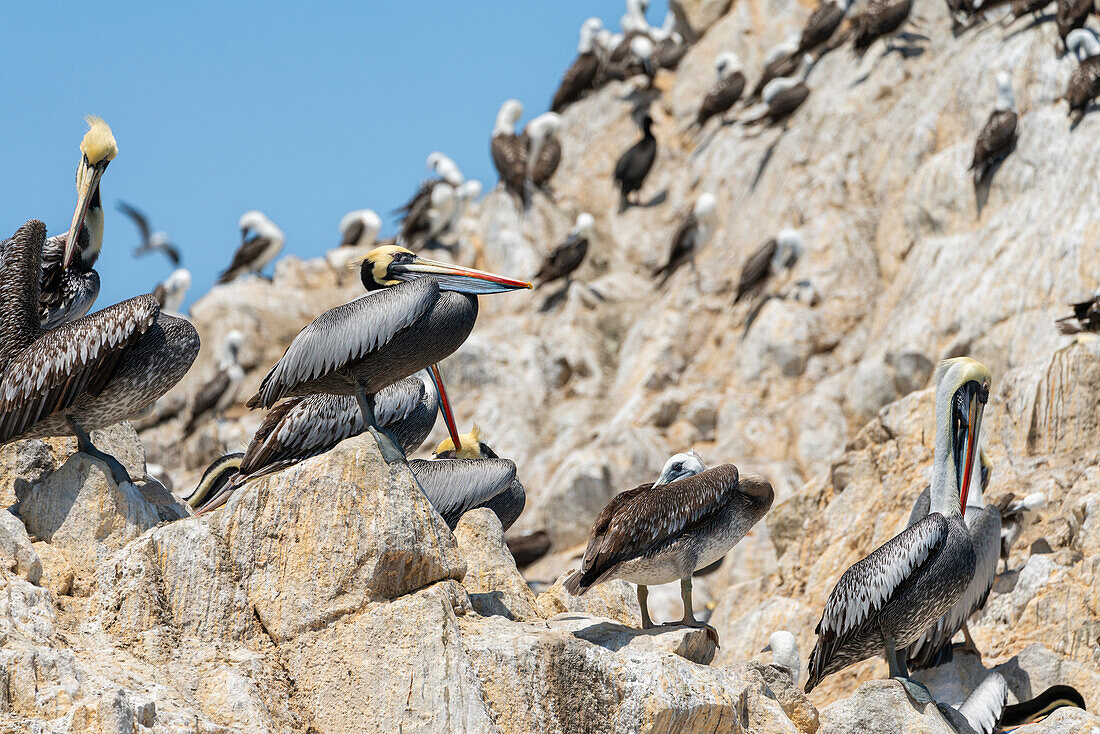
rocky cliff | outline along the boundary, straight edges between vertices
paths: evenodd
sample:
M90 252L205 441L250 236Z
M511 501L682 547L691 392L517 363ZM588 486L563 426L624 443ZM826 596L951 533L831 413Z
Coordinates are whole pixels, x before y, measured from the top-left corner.
M1070 130L1061 96L1075 61L1055 56L1053 24L986 24L955 37L942 3L916 5L923 52L854 54L845 46L823 57L808 76L812 94L785 130L729 124L688 131L720 50L738 53L752 82L767 48L802 26L810 4L738 0L679 4L701 35L675 73L661 72L651 110L661 149L638 206L619 214L611 174L616 158L638 136L630 115L643 95L618 81L565 111L564 159L551 198L539 195L524 213L505 192L492 191L472 208L456 246L458 261L526 278L584 210L598 221L593 246L572 287L484 298L475 333L443 367L461 425L476 421L497 454L515 459L528 492L528 506L508 538L546 534L551 552L519 571L493 514L471 512L452 534L423 498L407 470L383 465L370 438L351 439L328 454L248 485L220 512L198 518L153 482L117 488L99 463L72 453L75 441L26 441L0 451L6 511L0 519L0 726L4 731L83 732L423 731L428 732L760 732L953 731L943 712L915 708L877 660L828 678L808 699L759 652L775 629L793 631L805 658L826 597L843 570L902 528L916 494L928 483L932 457L932 368L940 358L967 354L987 364L995 379L982 431L994 466L990 494L1044 492L1048 502L1020 540L971 630L984 657L959 653L952 663L920 676L942 702L960 702L988 668L1003 672L1016 701L1057 683L1071 684L1100 709L1100 448L1100 347L1057 336L1051 320L1100 284L1098 116ZM633 590L615 581L578 600L564 593L557 579L578 562L589 524L615 492L653 478L669 454L688 448L768 477L778 492L772 511L695 590L720 635L720 650L701 632L672 628L640 633ZM298 330L323 310L361 293L357 278L318 259L280 261L273 282L252 278L211 290L191 311L205 346L191 374L146 417L95 438L140 477L146 458L179 490L192 486L211 459L244 446L263 417L239 406L182 437L187 405L213 368L218 343L231 328L244 332L242 403ZM803 279L814 298L772 297L746 333L747 305L731 303L740 268L752 250L787 225L800 228L810 247L775 295ZM1020 116L1020 142L979 201L967 169L975 135L990 111L997 69L1011 69ZM719 198L718 231L694 261L658 291L648 273L665 256L679 216L706 190ZM1100 719L1079 711L1063 711L1025 731L1092 731ZM680 618L678 590L667 587L650 595L656 621Z

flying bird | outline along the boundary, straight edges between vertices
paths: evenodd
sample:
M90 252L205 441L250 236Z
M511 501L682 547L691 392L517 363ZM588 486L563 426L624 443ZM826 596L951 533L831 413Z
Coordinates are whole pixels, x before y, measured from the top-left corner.
M932 477L930 513L846 570L831 592L816 630L818 637L809 659L807 694L828 675L884 652L891 677L899 679L917 702L927 703L932 700L924 686L909 678L904 650L956 604L967 588L975 570L975 551L962 514L968 500L975 456L978 452L982 414L988 398L991 377L987 368L970 358L956 358L944 361L937 370L935 408L937 426Z
M640 126L644 136L628 149L617 161L614 173L614 179L620 191L620 199L619 212L623 211L631 205L630 195L640 190L654 163L657 153L657 141L652 132L653 120L647 112L641 117Z
M724 114L738 102L744 90L746 81L739 58L733 52L722 52L716 57L715 64L718 79L704 97L696 116L695 125L702 128L712 116Z
M180 314L185 296L192 283L191 273L186 268L177 268L161 283L154 288L153 294L157 301L162 312L173 314Z
M1055 324L1059 333L1065 335L1072 335L1084 332L1100 333L1100 289L1098 289L1091 298L1077 303L1072 304L1073 314L1056 319Z
M175 266L180 265L180 255L178 249L173 245L165 232L159 231L152 231L148 218L144 213L126 202L119 200L117 204L118 209L132 220L137 227L141 236L142 243L134 251L134 256L139 257L154 252L160 252Z
M359 273L367 294L323 313L296 336L284 354L263 379L258 392L248 401L249 408L272 408L281 398L321 393L356 396L365 424L376 440L387 463L404 461L404 453L378 422L375 409L375 394L397 381L436 364L457 350L471 333L478 313L478 294L490 294L531 287L529 283L447 263L428 260L401 246L382 246L364 255Z
M975 186L983 184L994 168L1010 154L1015 147L1017 139L1017 117L1010 75L1006 72L1000 71L996 73L997 101L994 109L976 140L973 158L970 167L973 172Z
M523 112L523 106L518 100L509 99L502 104L498 112L492 134L490 147L492 159L500 180L504 187L517 198L525 208L527 204L526 182L527 176L527 157L525 141L516 133L516 125Z
M261 212L253 210L245 213L239 220L239 227L241 231L241 244L236 252L230 265L218 278L217 284L229 283L237 278L248 273L260 273L281 251L285 239L282 231Z
M658 289L662 288L669 278L683 265L689 262L694 263L695 254L705 246L713 235L717 223L716 200L715 196L709 192L703 192L698 198L691 211L681 215L681 222L673 236L666 262L652 272L652 276L660 279L657 284Z
M594 226L594 218L585 211L577 216L574 226L566 240L545 256L539 270L533 278L536 288L563 278L569 283L572 274L580 267L587 253Z
M192 402L189 418L184 428L184 434L192 434L200 422L211 415L216 419L223 417L226 410L234 404L240 384L244 378L244 373L240 363L239 353L244 341L244 335L235 329L228 332L223 338L220 353L217 358L215 375L200 388Z
M603 27L599 18L592 17L585 20L580 29L580 38L577 57L564 75L551 103L550 110L557 113L563 112L568 106L582 98L585 94L594 88L594 83L600 64L599 52L596 46L596 36Z

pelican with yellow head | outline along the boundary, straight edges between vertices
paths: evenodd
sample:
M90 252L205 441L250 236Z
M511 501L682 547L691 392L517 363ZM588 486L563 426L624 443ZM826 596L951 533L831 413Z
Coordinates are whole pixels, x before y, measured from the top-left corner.
M323 393L356 396L366 425L387 462L404 461L404 452L377 422L373 396L386 387L423 369L432 369L461 346L472 331L478 312L478 296L533 287L530 283L419 256L404 247L389 245L375 248L359 259L360 277L367 294L323 313L296 336L282 357L265 376L257 393L247 404L252 408L271 408L283 397ZM457 449L462 447L456 431L451 435ZM446 399L440 378L441 401Z
M89 127L80 145L81 159L76 173L77 203L70 228L66 236L62 265L68 269L78 249L78 240L81 230L87 222L89 232L88 247L81 250L82 260L98 258L103 236L103 212L99 188L100 181L108 165L118 154L117 144L110 128L104 120L95 116L90 116L85 119Z

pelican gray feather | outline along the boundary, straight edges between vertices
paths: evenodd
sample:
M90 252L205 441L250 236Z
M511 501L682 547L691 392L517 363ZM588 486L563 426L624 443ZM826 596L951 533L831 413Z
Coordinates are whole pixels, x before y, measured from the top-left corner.
M517 481L515 464L511 460L496 458L455 458L457 459L411 460L409 466L426 496L451 529L456 527L462 515L473 509L486 507L496 513L505 531L513 524L523 509L525 496L522 485Z

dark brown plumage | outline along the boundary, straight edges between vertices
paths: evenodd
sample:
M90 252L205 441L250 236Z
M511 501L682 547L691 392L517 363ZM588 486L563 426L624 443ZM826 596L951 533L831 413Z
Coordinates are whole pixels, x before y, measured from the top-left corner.
M1074 314L1056 319L1056 326L1059 332L1064 335L1071 335L1083 332L1100 333L1100 290L1092 298L1072 305Z
M1015 18L1018 18L1028 14L1039 13L1045 9L1053 0L1013 0L1012 5L1012 13Z
M560 113L567 107L581 98L594 87L594 83L600 63L599 58L595 51L589 50L578 55L563 77L550 106L551 111Z
M913 5L913 0L873 0L859 17L856 23L854 46L858 53L864 53L874 41L895 32L905 23L909 16Z
M741 271L734 303L738 302L747 296L756 292L763 284L771 274L771 264L777 249L777 242L774 238L769 240L750 255Z
M656 286L659 290L675 272L694 257L696 241L693 234L696 230L697 223L692 212L688 210L680 214L681 222L674 233L671 242L669 253L664 264L654 270L651 275L655 278L660 278Z
M795 55L796 57L815 48L829 40L843 21L846 11L834 0L825 0L809 17L803 29L800 39L798 51Z
M789 76L797 70L800 56L792 47L791 52L769 63L765 67L750 96L750 101L759 99L768 83L775 79Z
M537 288L559 279L570 277L582 264L589 246L588 236L571 235L566 241L557 246L554 250L547 254L534 279Z
M1100 56L1092 56L1082 61L1072 74L1067 85L1066 98L1069 104L1069 114L1071 118L1071 125L1076 126L1083 118L1089 105L1100 93Z
M500 180L511 193L526 207L527 202L526 181L527 165L525 139L513 133L501 133L493 136L491 142L491 155Z
M974 170L975 182L982 182L995 165L1001 161L1014 149L1017 138L1017 114L1013 109L993 111L976 140L973 158L968 170Z
M193 432L198 424L209 414L215 411L221 398L230 387L231 380L228 372L220 369L213 378L206 382L196 395L192 405L190 415L184 429L185 433L189 434Z
M652 132L653 119L647 113L641 120L643 137L626 151L616 163L614 178L620 190L620 212L630 205L630 194L640 190L654 163L657 153L657 141Z
M1094 0L1057 0L1056 7L1056 24L1064 51L1067 37L1071 31L1084 26L1089 16L1094 11Z
M704 98L696 117L696 125L702 127L713 116L727 112L741 97L744 91L746 80L743 73L739 70L731 73L717 82L708 92Z
M556 135L548 135L543 142L537 158L528 161L530 179L533 185L539 188L545 187L549 182L560 165L562 156L562 146ZM530 138L525 134L524 139L525 147L530 151Z
M768 109L764 117L770 124L776 124L783 121L796 111L805 101L810 93L810 88L803 82L799 82L780 92L767 103Z
M254 262L259 259L272 244L271 240L261 235L256 235L244 241L237 250L230 265L219 277L215 283L222 284L231 282L240 275L251 270Z

